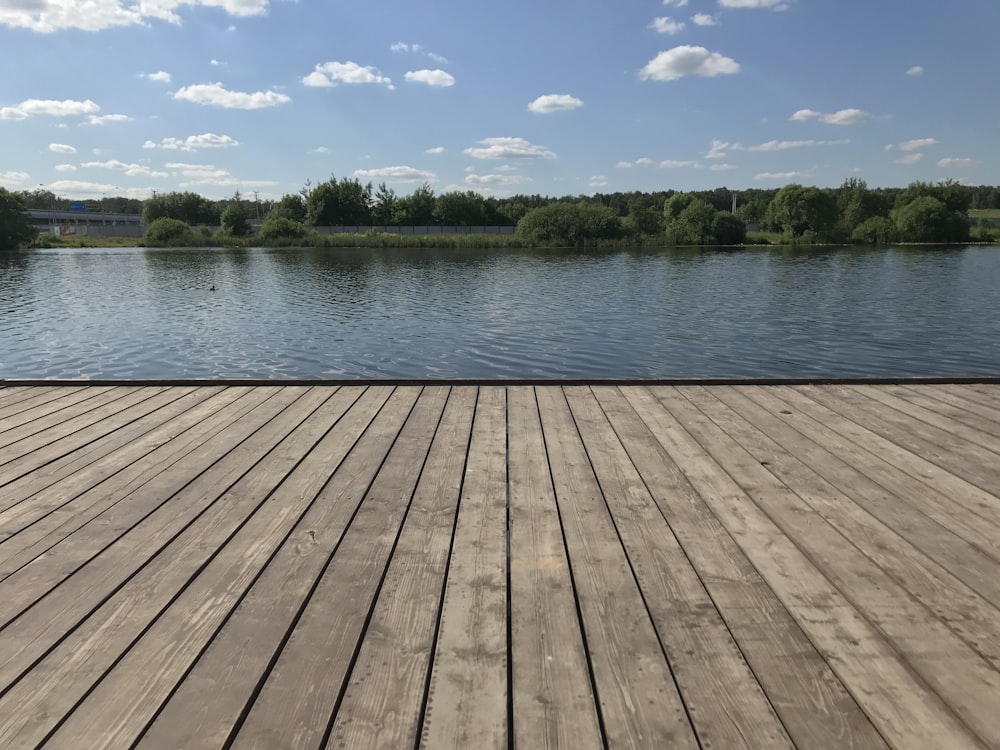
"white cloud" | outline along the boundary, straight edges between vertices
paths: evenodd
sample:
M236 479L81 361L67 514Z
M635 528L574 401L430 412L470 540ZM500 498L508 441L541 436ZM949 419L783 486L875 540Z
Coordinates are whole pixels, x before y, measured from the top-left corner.
M765 172L755 175L754 180L769 180L788 181L807 178L811 177L814 170L806 171L793 171L778 173Z
M551 94L540 96L528 104L528 110L534 113L545 114L561 111L568 111L576 109L583 106L583 101L576 97L566 94Z
M608 184L608 180L606 176L602 175L594 175L589 178L589 187L593 188L597 188L606 187Z
M809 121L816 121L836 125L855 125L873 118L871 114L855 108L850 108L831 113L823 113L808 109L797 110L789 120L802 122Z
M153 149L158 148L170 150L192 151L205 148L226 148L240 146L239 142L228 135L218 135L211 132L199 135L192 135L182 139L172 137L164 138L158 144L148 139L143 145L143 149Z
M739 73L740 65L733 60L718 53L711 52L705 48L698 46L682 45L660 53L647 64L640 72L640 78L661 81L669 81L692 75L707 77Z
M705 27L718 25L718 21L716 17L705 13L698 13L691 17L691 20L695 25Z
M0 172L0 186L6 187L12 189L18 189L30 176L28 173L19 171L8 171L6 172Z
M358 170L354 171L354 177L364 180L377 179L400 183L413 183L434 182L437 178L436 174L432 172L418 169L408 166L394 166L374 169Z
M924 138L922 139L916 139L903 142L896 146L899 150L907 152L914 151L940 144L935 138Z
M210 65L215 66L223 66L228 65L228 62L218 60L214 58L210 60Z
M86 121L79 124L84 125L100 126L113 122L122 122L131 121L132 118L123 114L110 114L101 116L93 115L89 115Z
M71 145L55 143L51 143L48 147L49 151L56 153L67 154L73 154L77 153L77 149Z
M433 70L425 69L420 70L405 72L405 81L423 83L433 87L449 87L455 85L455 78L445 71L438 69Z
M16 0L0 4L0 24L15 28L22 28L41 33L49 33L64 29L77 29L91 32L114 27L137 25L154 19L174 23L180 23L180 18L175 11L182 6L197 6L221 8L230 15L243 17L260 15L266 12L270 0L143 0L137 3L126 0L90 0L84 3L77 0Z
M630 169L635 165L631 162L625 161L620 161L616 164L616 168L623 169Z
M60 164L55 166L55 170L59 172L73 172L77 171L77 167L75 165L66 163L67 164Z
M717 163L712 165L708 168L712 171L716 171L716 172L733 170L739 168L734 165L731 165L727 163Z
M516 137L491 137L479 141L480 147L465 148L464 153L478 159L518 159L555 158L555 154L543 146L533 144L522 138Z
M923 160L925 154L919 153L909 153L894 161L897 163L904 165L914 165Z
M731 146L732 150L740 150L750 152L766 152L781 151L799 148L819 146L840 145L845 145L851 143L850 139L841 139L837 140L806 140L784 141L773 140L768 142L744 147L739 144L734 144Z
M329 153L330 149L324 146L320 146L313 149L311 153L324 154Z
M910 68L906 71L906 75L911 76L921 76L924 72L924 68L918 65Z
M447 58L428 50L419 44L409 44L402 42L398 42L391 45L390 50L395 53L411 53L427 57L439 63L444 64L449 62Z
M969 158L960 158L951 157L947 158L943 158L937 162L937 167L946 169L955 168L966 168L974 166L977 162L973 159Z
M515 186L524 184L531 181L530 178L518 175L504 174L496 174L480 175L473 173L467 174L464 180L465 184L471 187L481 188L485 187L508 186Z
M782 10L788 7L786 0L719 0L719 6L727 8L772 8L776 10Z
M126 176L135 177L141 176L162 178L171 176L167 173L154 171L147 166L133 163L129 164L116 160L109 160L102 162L85 162L80 165L84 168L97 168L123 172Z
M115 185L106 183L97 183L85 181L71 180L58 180L48 185L48 189L56 193L69 194L76 198L102 197L104 194L112 192L119 189Z
M18 120L37 115L46 115L56 117L67 117L91 114L100 110L100 106L88 99L83 101L71 100L50 100L28 99L12 107L0 108L0 119Z
M333 87L339 83L352 84L378 84L392 87L392 83L390 78L382 76L378 70L371 66L363 66L351 61L346 62L327 62L316 65L313 72L301 79L305 85L313 87Z
M653 160L647 157L641 157L634 162L638 166L649 166L653 164Z
M695 161L664 160L659 163L659 167L663 169L679 169L684 168L701 169L705 166L699 162Z
M171 83L171 77L170 73L163 71L158 71L158 72L146 74L142 74L142 77L154 82Z
M291 101L290 96L272 91L248 93L226 90L220 82L209 84L201 84L183 87L173 94L174 99L184 100L199 104L223 107L227 109L235 109L250 110L277 106Z
M218 168L213 165L204 165L185 163L168 163L164 166L187 179L179 185L184 188L202 186L212 186L230 188L257 188L273 186L278 183L272 181L239 179L226 170Z
M656 17L650 24L650 28L655 29L658 33L670 35L675 35L685 28L685 23L671 19L670 17Z
M709 159L718 159L725 158L727 154L727 149L732 145L728 142L716 139L712 141L712 142L709 152L706 153L704 158Z
M445 152L445 148L442 146L438 146L429 148L423 152L430 155L437 155L441 154Z
M670 6L679 8L688 6L690 0L663 0L663 6Z

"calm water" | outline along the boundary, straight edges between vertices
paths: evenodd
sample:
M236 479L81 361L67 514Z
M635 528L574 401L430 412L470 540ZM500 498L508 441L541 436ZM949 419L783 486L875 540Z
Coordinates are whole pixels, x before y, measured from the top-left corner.
M307 250L49 250L0 254L0 378L365 377L682 377L1000 375L1000 247L955 249L827 250L679 250L591 253L531 251Z

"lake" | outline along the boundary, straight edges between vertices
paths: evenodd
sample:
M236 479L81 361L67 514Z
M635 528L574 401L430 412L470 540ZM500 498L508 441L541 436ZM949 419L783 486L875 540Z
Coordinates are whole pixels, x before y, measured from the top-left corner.
M1000 247L869 249L674 249L609 252L459 250L219 249L63 249L0 253L0 378L664 378L969 376L1000 374Z

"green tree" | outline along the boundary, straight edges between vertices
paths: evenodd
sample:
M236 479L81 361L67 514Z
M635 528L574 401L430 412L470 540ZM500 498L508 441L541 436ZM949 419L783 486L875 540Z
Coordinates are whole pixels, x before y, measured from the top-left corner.
M160 217L147 224L144 235L144 241L147 246L168 246L189 245L193 244L195 238L188 224L180 220L167 217Z
M319 184L308 192L306 203L306 216L308 223L317 226L372 226L372 187L370 183L363 185L356 179L343 178L339 180L332 176L330 180Z
M716 244L723 245L739 245L744 243L746 238L745 222L728 211L718 211L714 217L710 228Z
M619 238L622 233L621 219L613 210L605 206L589 202L560 201L542 207L529 210L518 223L517 233L541 244L577 246L584 244L589 240Z
M440 225L449 226L483 226L486 222L486 205L482 196L472 191L461 192L457 191L451 191L442 194L437 197L433 214L435 222Z
M645 235L649 236L661 234L664 228L664 222L663 213L648 205L644 201L634 198L628 202L628 223L634 233L638 235Z
M887 245L896 241L897 237L896 225L890 218L882 216L874 216L867 219L854 228L850 236L850 241L857 244L876 245Z
M846 180L836 192L837 205L839 213L838 228L840 235L844 237L850 237L856 228L871 218L888 215L888 207L877 193L869 189L864 181L856 178L851 178Z
M0 250L14 249L27 244L34 240L37 235L37 229L31 225L25 212L24 200L20 196L0 186Z
M829 238L839 217L836 201L830 192L813 187L806 187L796 184L790 184L779 190L769 205L766 220L769 225L776 227L790 237L800 237L808 233L819 239Z
M675 193L664 203L664 219L665 223L668 227L679 218L682 212L696 199L694 195L689 193Z
M383 181L379 185L375 192L373 201L372 218L374 224L380 226L387 226L392 224L397 211L397 207L398 199L393 189L388 188Z
M969 221L964 214L950 209L946 203L931 195L924 195L907 201L893 210L892 218L899 236L902 241L936 243L963 242L969 239Z
M306 220L306 209L305 202L301 194L286 194L274 205L266 215L265 220L283 218L300 224Z
M262 225L259 234L260 239L266 242L283 239L300 239L305 236L306 231L302 224L299 222L284 216L276 215L272 211Z
M220 218L222 231L226 234L238 237L249 235L252 230L250 219L250 210L246 202L237 191L222 213Z
M393 223L403 226L424 226L433 224L436 201L433 190L425 183L410 195L400 199L396 205L396 212Z
M697 245L712 244L715 240L713 232L713 222L717 212L713 206L687 193L690 199L676 217L667 221L666 230L672 243L679 245ZM683 201L675 201L679 194L666 201L668 207L676 208Z

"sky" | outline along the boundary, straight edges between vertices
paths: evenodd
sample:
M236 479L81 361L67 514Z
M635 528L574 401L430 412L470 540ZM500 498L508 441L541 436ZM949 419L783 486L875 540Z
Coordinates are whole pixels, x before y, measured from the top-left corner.
M999 0L504 0L0 0L0 186L17 190L49 189L61 196L83 200L189 190L214 199L241 193L274 199L336 176L386 184L404 196L426 182L437 192L474 190L485 195L537 194L555 196L633 191L771 188L793 183L832 188L853 177L879 188L950 179L973 185L999 183Z

